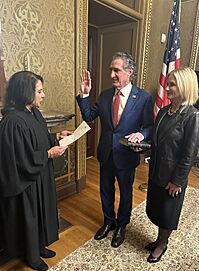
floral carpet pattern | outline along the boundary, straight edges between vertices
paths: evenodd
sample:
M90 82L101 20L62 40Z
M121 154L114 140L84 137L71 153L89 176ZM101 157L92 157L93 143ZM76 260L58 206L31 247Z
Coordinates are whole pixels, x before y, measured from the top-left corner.
M147 263L146 260L149 254L144 248L144 246L155 239L157 233L157 229L148 219L145 213L145 202L141 203L138 207L133 210L130 224L126 227L126 237L124 243L118 248L112 248L110 244L113 232L109 233L108 237L100 241L97 241L92 238L49 270L52 271L154 271L199 271L199 190L189 187L187 190L178 230L173 233L170 238L168 248L164 256L162 257L160 262L153 264Z

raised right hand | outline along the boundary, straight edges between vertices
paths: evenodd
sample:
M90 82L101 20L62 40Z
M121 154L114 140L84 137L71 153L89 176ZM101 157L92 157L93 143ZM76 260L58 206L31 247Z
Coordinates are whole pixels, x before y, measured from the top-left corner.
M89 93L91 89L91 81L90 72L87 70L83 70L82 74L80 76L80 89L81 93L85 94L89 94Z

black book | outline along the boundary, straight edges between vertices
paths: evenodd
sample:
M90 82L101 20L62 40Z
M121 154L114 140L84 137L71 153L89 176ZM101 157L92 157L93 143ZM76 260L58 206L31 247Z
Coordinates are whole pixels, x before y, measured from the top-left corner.
M131 142L127 140L129 139L125 138L122 138L118 141L122 144L128 147L135 148L133 147L144 149L142 150L147 150L151 148L151 144L149 142L145 141L144 140L139 143L137 142Z

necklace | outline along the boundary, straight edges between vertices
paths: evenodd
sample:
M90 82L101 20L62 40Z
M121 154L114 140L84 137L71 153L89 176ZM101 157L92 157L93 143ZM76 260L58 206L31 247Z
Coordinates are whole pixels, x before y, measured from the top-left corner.
M179 107L177 110L171 111L171 107L170 106L167 112L169 116L174 116L172 115L176 114L179 109Z

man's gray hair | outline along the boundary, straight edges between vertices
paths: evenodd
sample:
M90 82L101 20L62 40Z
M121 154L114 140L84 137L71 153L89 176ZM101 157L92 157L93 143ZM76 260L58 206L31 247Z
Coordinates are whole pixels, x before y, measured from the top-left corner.
M118 58L121 58L124 62L124 68L123 66L124 70L125 70L129 69L133 71L132 72L130 79L132 83L134 83L136 79L137 75L137 70L134 58L133 59L132 55L126 52L118 52L113 55L112 60L114 60Z

